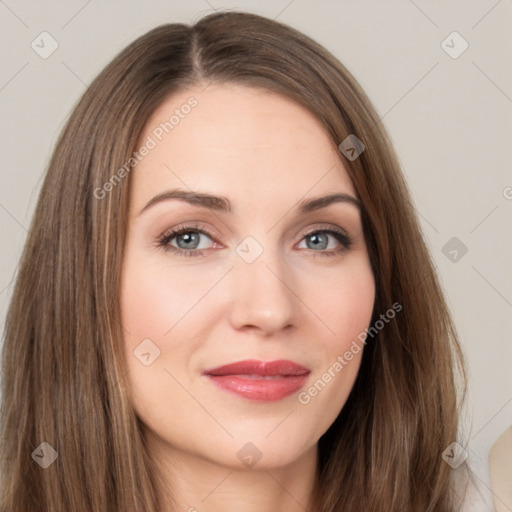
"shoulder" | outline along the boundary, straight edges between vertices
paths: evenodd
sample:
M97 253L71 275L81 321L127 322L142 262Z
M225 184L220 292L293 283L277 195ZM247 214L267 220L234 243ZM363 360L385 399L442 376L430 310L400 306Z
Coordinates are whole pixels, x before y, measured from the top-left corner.
M512 509L512 487L510 484L512 481L512 425L499 437L491 448L489 458L489 463L493 490L499 498L496 501L496 506L497 512L500 512Z
M464 463L454 471L454 483L453 488L457 506L456 510L459 512L495 512L493 494L487 468L483 475L480 471L474 471L481 468L476 468Z

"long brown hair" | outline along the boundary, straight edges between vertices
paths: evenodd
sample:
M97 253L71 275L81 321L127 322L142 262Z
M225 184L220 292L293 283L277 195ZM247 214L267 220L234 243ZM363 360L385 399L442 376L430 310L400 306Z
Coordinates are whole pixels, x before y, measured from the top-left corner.
M282 93L305 107L319 119L336 147L350 135L356 135L366 148L356 159L342 157L362 204L363 227L376 284L376 297L372 324L395 302L404 309L366 345L356 383L338 418L319 441L318 471L320 511L448 512L451 508L451 470L440 455L456 439L459 414L465 394L464 356L392 146L376 112L353 76L324 48L290 27L256 15L226 11L204 17L194 25L168 24L155 28L129 45L100 73L77 104L59 138L49 164L23 254L7 318L2 357L1 480L1 507L9 512L46 511L158 511L163 504L157 470L146 451L140 426L129 401L119 302L119 289L129 196L129 170L103 194L94 193L112 179L137 149L138 138L151 113L172 93L197 84L232 82ZM54 455L50 447L59 455L46 469L35 460Z

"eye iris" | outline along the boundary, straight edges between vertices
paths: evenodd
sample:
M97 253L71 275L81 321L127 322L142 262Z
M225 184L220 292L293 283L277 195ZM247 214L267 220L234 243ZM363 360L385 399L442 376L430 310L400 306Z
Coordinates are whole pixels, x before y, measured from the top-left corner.
M325 233L315 233L308 236L308 243L307 241L308 248L315 248L325 249L328 245L328 235ZM311 247L309 241L313 241L313 246Z
M199 233L189 232L177 235L176 239L178 247L184 249L192 249L196 248L199 243L199 239L200 237ZM184 240L185 245L179 244L180 240Z

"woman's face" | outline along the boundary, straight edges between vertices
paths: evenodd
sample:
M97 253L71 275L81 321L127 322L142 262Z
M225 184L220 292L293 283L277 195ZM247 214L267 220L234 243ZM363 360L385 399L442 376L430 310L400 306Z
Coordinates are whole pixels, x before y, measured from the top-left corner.
M230 467L257 466L261 467L284 466L316 447L317 442L339 414L355 381L363 352L357 337L369 325L374 302L375 289L358 207L348 197L358 199L340 156L318 121L307 111L283 96L244 86L225 84L189 89L171 97L155 111L140 138L139 162L131 172L131 196L128 233L121 292L122 312L132 401L150 444L159 454L190 455ZM340 200L309 202L338 193ZM190 200L170 197L177 189ZM185 232L174 236L171 231L185 227ZM240 362L238 367L218 368Z

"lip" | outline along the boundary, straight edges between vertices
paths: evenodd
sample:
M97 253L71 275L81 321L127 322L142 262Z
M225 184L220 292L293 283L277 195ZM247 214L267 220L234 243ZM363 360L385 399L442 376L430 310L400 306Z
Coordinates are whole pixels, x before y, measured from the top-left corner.
M286 360L267 361L246 360L204 370L202 374L219 387L225 391L236 394L246 399L260 401L277 401L299 390L304 384L310 373L309 369L292 361Z

